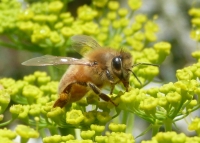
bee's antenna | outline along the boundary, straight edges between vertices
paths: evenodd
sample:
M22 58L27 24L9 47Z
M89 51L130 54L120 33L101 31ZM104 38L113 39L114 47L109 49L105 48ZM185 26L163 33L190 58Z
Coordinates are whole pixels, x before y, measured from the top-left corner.
M132 68L140 65L147 65L160 67L159 66L158 64L144 63L136 63L138 64L134 64L132 67ZM130 71L134 76L140 84L141 85L143 84L141 82L135 73L130 69L127 70Z
M130 71L134 76L140 84L141 85L143 84L141 82L135 73L130 69L127 70Z
M158 64L145 63L136 63L138 64L134 64L132 67L132 68L140 65L147 65L160 67L159 66Z

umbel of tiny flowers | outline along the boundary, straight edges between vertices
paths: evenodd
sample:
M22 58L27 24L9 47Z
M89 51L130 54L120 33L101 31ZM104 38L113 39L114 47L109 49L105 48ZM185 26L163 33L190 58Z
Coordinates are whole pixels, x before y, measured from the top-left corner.
M188 128L190 131L195 131L199 138L200 136L200 127L199 126L200 120L197 116L196 119L195 117L189 125Z
M2 129L0 129L0 137L2 138L6 138L10 140L12 140L16 138L17 134L13 131L10 130L6 128ZM2 140L1 139L1 141L2 141Z
M31 138L38 138L39 137L39 133L32 128L29 127L24 125L17 125L16 129L15 130L17 134L21 137L21 142L24 143L29 142L27 141Z
M43 140L44 143L50 143L65 142L74 140L74 136L70 134L69 135L63 136L59 135L55 135L47 137L44 137Z
M159 142L159 143L163 142L166 143L164 142L169 143L184 143L195 142L199 142L200 140L200 138L195 136L196 137L188 137L183 133L177 134L177 133L173 131L171 132L160 132L151 139L152 140L143 141L140 143L150 143Z
M1 106L0 113L0 114L4 113L4 112L8 106L10 102L10 96L9 92L4 89L1 89L0 92L0 106L1 104L0 108Z
M200 9L198 8L197 8L194 7L190 9L189 12L188 12L191 17L191 23L193 27L190 34L191 38L198 42L200 41L200 32L199 25L200 21L199 20L200 15L199 12L200 14Z
M37 84L38 80L31 80L25 84L24 83L27 78L24 78L24 82L4 78L0 80L1 85L7 85L4 81L13 81L11 82L7 82L11 85L4 88L5 91L11 91L11 87L14 85L26 85L24 86L15 86L19 88L13 93L9 93L12 94L11 99L17 99L13 96L17 96L18 100L20 98L25 101L23 93L24 89L23 88L32 91L32 88L26 88L30 85L36 84L37 90L42 93L40 98L44 98L45 100L41 102L41 100L35 100L32 102L23 102L24 105L18 104L10 107L10 112L12 115L12 119L18 118L27 123L33 126L37 127L41 130L48 126L52 134L57 134L58 132L56 126L64 128L75 127L77 128L86 126L85 131L89 132L82 132L83 139L87 139L94 138L99 141L102 140L110 142L113 136L125 136L122 134L118 134L114 133L110 134L106 137L101 137L101 134L105 129L104 125L113 118L109 114L111 108L106 109L106 105L103 109L101 106L98 106L105 111L104 112L94 111L96 110L87 112L83 110L83 106L85 109L85 104L76 103L72 105L70 110L68 111L64 108L56 108L52 109L53 103L55 103L50 100L55 100L54 94L55 94L57 86L55 86L55 82L50 81L38 83ZM115 97L115 100L120 100L119 104L117 108L132 112L151 123L154 130L157 131L155 127L159 127L164 124L167 130L171 130L171 124L185 117L190 113L199 108L199 100L193 99L193 96L199 94L199 85L197 81L190 78L195 78L195 76L187 76L191 80L182 79L182 75L181 72L178 72L177 77L182 80L178 81L174 83L169 83L162 86L158 88L153 88L146 90L142 90L137 88L133 88L130 91ZM112 123L109 126L110 131L115 132L123 132L125 129L125 125L120 125ZM30 77L35 76L31 79L37 79L40 72L37 72L33 74L25 77ZM188 73L190 70L197 69L199 68L191 68L197 66L196 63L190 67L186 67ZM83 135L90 132L91 129L91 136ZM48 76L47 74L41 73L42 77ZM37 120L32 120L31 117L37 117ZM97 101L96 105L102 105ZM26 98L30 97L28 92ZM95 131L95 138L92 132ZM20 103L22 101L15 100ZM32 95L32 92L29 93ZM121 139L118 140L122 141Z
M129 111L136 114L152 124L151 126L153 131L154 136L158 131L161 125L165 124L165 131L172 131L172 126L175 122L184 118L192 112L200 108L199 99L199 91L198 72L198 68L199 62L190 66L184 68L180 70L177 70L176 74L178 81L174 83L171 82L160 87L152 88L145 90L140 90L136 88L133 88L128 92L120 96L121 101L119 105L119 108Z
M155 42L157 38L155 34L159 29L154 20L148 19L146 15L142 14L137 14L133 16L133 13L140 8L142 4L142 0L129 0L127 1L129 8L122 8L119 2L106 0L100 3L95 0L92 0L92 7L86 5L80 6L77 10L77 17L73 16L70 11L66 11L69 1L46 1L42 2L38 1L27 4L24 9L21 8L22 4L15 0L9 1L5 0L0 3L2 15L0 19L2 21L7 21L2 25L0 27L0 34L7 38L8 42L0 40L0 44L6 47L15 48L39 52L44 54L65 55L67 51L71 51L69 43L69 38L74 35L81 34L90 35L94 37L103 45L115 48L120 48L121 46L140 51L151 42ZM102 12L105 7L107 11ZM131 19L134 19L132 23ZM18 31L13 33L12 35L13 31Z

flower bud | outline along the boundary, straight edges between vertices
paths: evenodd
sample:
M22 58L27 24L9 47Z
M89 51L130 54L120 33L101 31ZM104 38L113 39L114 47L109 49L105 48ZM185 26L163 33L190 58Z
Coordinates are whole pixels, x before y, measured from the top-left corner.
M13 120L14 119L16 118L20 115L19 114L23 112L23 106L21 105L13 105L10 107L10 111L12 115Z
M88 131L81 131L81 135L80 133L82 139L90 139L95 135L95 131L91 130L86 130Z
M66 113L66 122L69 124L77 125L84 120L84 117L81 110L74 110L74 109Z
M4 89L2 90L0 90L0 106L1 108L0 113L3 113L6 109L10 102L10 94Z
M11 139L15 139L17 135L16 133L6 128L2 129L0 129L0 137L3 137Z
M108 112L98 112L97 115L97 119L100 123L104 124L108 122L110 119L111 121L111 117Z
M83 123L87 125L88 125L92 124L95 120L95 114L94 116L93 112L85 112L83 113L84 117Z
M129 6L132 10L136 10L140 8L142 4L142 1L140 0L128 0L128 4Z
M120 124L110 123L109 125L109 129L113 132L124 132L126 128L126 125L124 124Z
M100 134L105 130L105 126L98 125L92 124L90 127L91 130L95 131L96 134Z
M128 13L128 9L124 8L120 8L118 11L119 16L121 17L125 17Z
M43 142L46 143L56 143L64 141L62 140L62 136L60 135L52 135L54 136L45 137L43 138Z
M108 8L111 10L117 10L119 7L119 2L117 1L109 1L108 4Z
M48 6L49 11L52 12L57 13L61 11L64 6L62 2L60 1L51 1L49 5Z
M21 137L26 139L33 138L38 138L39 137L39 133L32 128L28 127L30 126L21 125L17 125L16 129L15 130L17 134L21 136Z
M105 141L107 137L105 136L95 136L95 141L98 143L105 143Z

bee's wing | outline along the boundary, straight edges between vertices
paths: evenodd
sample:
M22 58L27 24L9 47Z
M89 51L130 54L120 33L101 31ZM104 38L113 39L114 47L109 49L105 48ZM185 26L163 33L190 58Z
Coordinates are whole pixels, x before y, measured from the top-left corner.
M71 37L71 42L72 46L77 52L83 56L89 51L97 48L101 48L101 47L94 39L89 36L83 35L76 35Z
M94 63L95 62L91 62L85 59L78 59L70 57L61 57L49 55L46 55L44 56L33 58L22 63L22 65L29 66L41 66L58 65L83 65L92 66Z

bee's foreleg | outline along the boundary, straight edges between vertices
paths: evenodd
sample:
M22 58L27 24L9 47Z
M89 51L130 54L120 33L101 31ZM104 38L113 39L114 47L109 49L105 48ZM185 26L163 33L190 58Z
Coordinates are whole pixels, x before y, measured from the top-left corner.
M116 84L117 84L121 81L120 80L114 83L111 83L111 89L110 94L112 94Z
M110 94L112 94L114 89L115 85L113 77L108 69L106 69L105 72L106 72L106 76L109 81L111 84L111 89Z
M114 79L112 75L108 69L105 70L107 79L112 83L114 83Z
M115 82L113 77L109 70L107 69L104 71L106 72L106 76L109 81L111 84L111 89L110 94L112 94L115 86L117 84L121 81L120 80L116 82Z
M86 84L99 96L99 97L105 101L109 102L110 101L113 105L117 106L110 98L110 97L103 93L101 91L96 85L90 82Z

